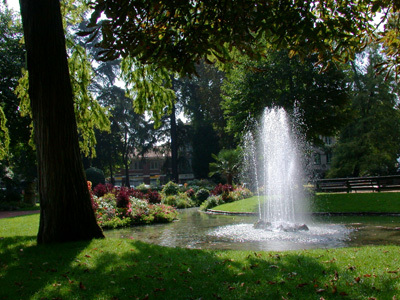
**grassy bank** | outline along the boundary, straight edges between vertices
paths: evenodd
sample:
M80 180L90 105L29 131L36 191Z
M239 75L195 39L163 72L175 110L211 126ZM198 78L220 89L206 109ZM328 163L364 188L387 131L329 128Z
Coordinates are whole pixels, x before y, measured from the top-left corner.
M335 213L342 212L346 213L353 212L359 212L396 213L400 213L400 193L394 192L388 192L386 193L318 193L311 201L311 211L316 212L328 212ZM224 204L216 207L213 209L233 212L256 212L258 208L258 197L254 197L240 201Z
M229 251L211 251L161 247L127 239L109 239L50 245L51 246L36 245L34 234L36 233L38 216L34 215L0 220L0 299L256 299L398 299L400 295L400 248L395 246L279 252Z

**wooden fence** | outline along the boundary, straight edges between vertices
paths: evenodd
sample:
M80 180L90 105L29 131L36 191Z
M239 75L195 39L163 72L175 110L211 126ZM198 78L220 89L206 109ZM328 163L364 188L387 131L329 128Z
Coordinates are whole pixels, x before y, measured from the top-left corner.
M363 177L346 178L324 179L317 180L315 184L316 191L321 192L345 192L349 193L353 191L374 191L378 192L383 191L400 190L400 175L394 175L390 176Z

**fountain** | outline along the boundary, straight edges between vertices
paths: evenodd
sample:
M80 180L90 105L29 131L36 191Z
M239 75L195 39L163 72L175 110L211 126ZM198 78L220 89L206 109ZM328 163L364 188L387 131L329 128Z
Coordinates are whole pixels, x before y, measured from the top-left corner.
M195 248L254 250L292 250L299 249L343 247L362 244L363 240L360 235L353 239L350 236L358 231L339 223L333 222L329 218L311 219L306 197L303 186L306 182L305 165L302 136L296 133L296 127L282 108L272 108L266 110L259 124L255 123L255 128L259 128L258 132L249 130L245 133L243 142L244 156L244 166L242 173L244 179L259 198L258 217L201 214L195 209L182 211L180 215L180 221L169 224L162 224L155 226L144 226L117 231L119 236L123 235L130 236L134 230L134 236L145 241L173 247L177 246Z
M264 191L263 193L267 199L264 203L259 205L259 219L254 226L257 229L287 231L291 232L305 230L309 229L305 223L307 219L306 214L308 210L304 195L304 176L301 151L301 141L298 136L294 133L294 126L291 125L288 115L283 108L267 108L263 115L260 133L260 155L262 159L261 167L257 168L262 172L256 176L262 182Z
M243 140L244 160L242 173L259 199L258 213L258 221L251 224L245 223L220 227L210 233L210 236L243 243L258 243L270 249L281 250L328 245L335 245L348 239L348 235L352 231L340 225L319 223L313 222L310 217L309 207L304 188L307 181L304 153L305 144L302 136L297 133L296 125L297 120L293 121L283 108L266 108L259 126L255 126L259 131L255 134L250 131L246 132Z

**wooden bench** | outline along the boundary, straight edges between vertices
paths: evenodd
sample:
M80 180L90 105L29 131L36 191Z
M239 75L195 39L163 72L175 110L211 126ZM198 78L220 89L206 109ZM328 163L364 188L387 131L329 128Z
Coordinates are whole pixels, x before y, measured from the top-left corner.
M343 178L327 179L321 179L316 181L316 191L321 192L346 192L348 193L354 191L377 191L375 192L394 190L400 190L400 175L393 175L391 176L386 176L364 177Z

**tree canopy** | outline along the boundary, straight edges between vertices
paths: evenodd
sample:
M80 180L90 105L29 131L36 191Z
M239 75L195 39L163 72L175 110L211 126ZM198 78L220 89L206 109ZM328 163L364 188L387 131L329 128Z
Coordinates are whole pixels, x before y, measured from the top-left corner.
M332 166L328 173L329 177L367 176L384 175L392 174L396 173L397 163L397 159L400 153L400 114L398 103L399 90L393 76L386 76L386 81L384 75L376 75L374 67L383 61L376 47L369 49L367 61L366 70L360 70L354 66L354 85L352 93L352 109L355 113L353 118L341 131L337 143L334 148Z
M351 58L351 47L358 47L373 29L371 23L373 16L372 12L379 9L370 1L361 0L355 1L344 0L340 1L327 0L323 1L240 1L231 0L219 1L210 0L200 1L172 1L124 0L118 1L98 0L93 4L94 11L89 25L92 29L85 34L95 34L102 33L102 41L98 44L103 50L100 55L103 60L110 60L120 57L130 56L145 64L156 64L181 73L195 73L195 64L205 58L215 57L221 60L231 60L231 50L236 49L243 54L258 57L267 46L290 49L291 53L305 55L318 52L321 58L327 58L328 53L333 58Z
M355 51L365 45L373 33L374 27L372 21L375 14L384 8L392 6L389 1L380 1L379 5L365 0L352 1L348 0L336 1L331 0L319 1L239 1L232 0L218 1L211 0L201 1L172 1L124 0L118 1L98 0L92 3L93 10L87 30L81 31L80 35L89 37L89 41L102 36L97 44L102 50L98 52L100 60L111 60L121 57L129 59L129 65L135 65L137 70L142 70L134 80L137 85L135 101L137 112L141 112L145 108L151 110L157 120L161 111L172 102L165 90L157 97L152 93L148 93L146 97L140 97L144 91L158 91L154 86L169 88L170 84L165 72L177 73L181 76L197 74L196 65L203 60L209 63L217 61L222 62L233 62L239 56L246 56L257 60L268 52L286 48L290 57L297 55L304 58L311 54L318 54L316 64L328 65L336 61L346 61L354 57ZM154 85L153 79L159 82ZM147 80L150 84L142 84Z
M292 114L295 109L300 111L302 131L307 134L308 140L317 141L320 135L328 136L336 134L349 118L349 101L348 88L349 84L347 76L343 69L333 66L321 74L315 64L319 60L315 55L301 61L295 57L290 59L286 50L270 52L266 57L257 62L253 62L247 59L243 59L240 64L232 68L223 84L224 98L223 107L228 131L237 135L242 134L244 128L251 128L253 121L259 119L266 107L278 106L283 107Z

